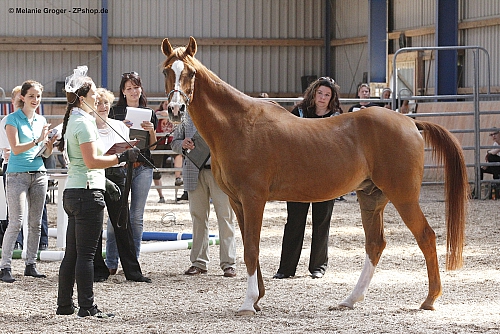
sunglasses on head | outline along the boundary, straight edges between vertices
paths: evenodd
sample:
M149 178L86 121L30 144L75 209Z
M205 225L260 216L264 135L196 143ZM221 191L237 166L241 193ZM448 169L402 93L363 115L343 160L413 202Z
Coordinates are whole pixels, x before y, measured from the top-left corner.
M137 72L133 71L131 72L127 72L122 74L122 78L126 78L137 77L140 75Z
M321 77L317 80L324 80L328 81L333 84L335 84L335 82L332 78L328 77Z
M498 132L493 132L495 133L490 133L489 136L492 136L497 135L500 133Z

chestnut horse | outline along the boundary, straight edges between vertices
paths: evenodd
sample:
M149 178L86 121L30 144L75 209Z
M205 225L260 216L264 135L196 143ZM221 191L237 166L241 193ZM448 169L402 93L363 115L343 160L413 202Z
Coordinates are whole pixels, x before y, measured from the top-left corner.
M252 315L259 310L258 302L264 295L265 290L259 263L259 247L265 201L273 200L303 202L318 202L335 198L355 189L358 197L365 236L365 263L357 284L349 297L340 303L339 307L353 308L356 302L363 300L386 243L383 230L383 212L388 200L392 203L415 238L425 258L429 282L428 295L420 308L432 310L434 302L442 293L436 246L436 236L420 208L419 198L423 175L425 142L432 147L436 161L444 163L445 175L446 222L447 231L446 268L452 270L462 267L462 259L468 186L463 154L460 144L450 132L437 124L416 120L381 107L375 107L326 119L299 118L276 104L248 96L224 82L195 58L197 47L195 39L191 37L188 46L174 49L167 38L163 40L161 48L166 58L163 64L166 92L172 108L186 107L197 129L210 147L214 177L224 192L228 195L242 234L245 261L248 277L246 298L237 313L241 315Z

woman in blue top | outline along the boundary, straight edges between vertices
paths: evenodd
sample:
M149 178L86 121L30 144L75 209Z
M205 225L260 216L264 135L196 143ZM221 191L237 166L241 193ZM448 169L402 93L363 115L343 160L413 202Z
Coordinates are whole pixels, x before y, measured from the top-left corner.
M47 277L38 272L35 265L41 229L41 220L47 188L47 176L42 157L37 154L43 144L47 146L44 155L51 155L54 139L46 141L49 125L44 117L35 113L40 104L43 88L41 84L32 80L22 83L20 102L21 108L7 117L5 129L11 149L11 153L7 169L6 188L6 194L9 211L9 224L4 236L1 263L1 280L10 283L15 281L11 272L11 265L14 246L21 227L27 202L29 207L28 216L28 232L24 275L42 278Z
M103 145L99 138L99 134L94 117L90 115L96 109L96 88L91 78L86 76L87 66L80 66L75 70L73 75L67 78L65 87L68 104L63 123L62 136L58 147L63 153L69 163L67 184L63 196L64 209L68 216L68 223L66 237L66 251L59 270L59 282L56 314L65 315L72 315L76 309L72 301L75 280L77 285L79 309L78 317L94 316L100 318L106 318L114 315L101 313L94 303L93 285L94 265L93 261L101 233L103 223L105 202L104 197L105 189L112 190L107 185L104 169L123 162L133 162L137 160L138 150L130 149L121 154L107 156L103 156Z

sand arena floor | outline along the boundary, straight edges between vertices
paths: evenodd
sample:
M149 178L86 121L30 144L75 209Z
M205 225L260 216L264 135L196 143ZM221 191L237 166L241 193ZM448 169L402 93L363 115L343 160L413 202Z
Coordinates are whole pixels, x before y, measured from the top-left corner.
M260 260L267 293L259 304L263 310L253 317L239 317L234 314L243 302L247 285L240 232L237 230L237 278L224 278L218 264L218 246L210 246L212 261L207 275L189 277L182 274L189 265L189 250L141 254L140 260L144 273L153 280L152 284L128 282L121 271L106 282L95 284L96 303L103 311L116 313L116 318L104 320L55 315L59 262L39 262L38 269L49 276L45 280L23 276L24 264L22 260L13 260L13 273L17 280L14 284L0 283L0 333L199 333L204 332L227 333L303 333L307 331L327 333L500 333L500 229L498 201L470 201L467 238L464 254L465 266L461 270L448 272L444 270L445 235L443 194L441 187L424 187L421 196L422 208L437 235L438 250L444 294L435 303L436 311L425 311L418 309L427 294L427 276L423 257L413 237L390 203L385 212L385 229L387 245L365 300L356 304L354 310L328 310L350 294L360 274L364 260L364 237L356 197L347 195L347 201L335 204L330 236L329 267L325 276L318 280L310 279L307 269L311 230L308 226L296 278L281 280L271 279L279 264L283 227L286 220L286 210L284 202L269 202L266 206L263 224ZM150 190L145 217L145 231L192 232L187 202L173 204L174 191L165 191L166 204L158 204L157 190ZM56 215L55 204L50 204L49 209L50 226L55 227ZM216 233L215 216L212 211L210 218L211 226ZM55 239L51 237L49 249L56 250ZM163 177L164 181L173 183L173 179Z

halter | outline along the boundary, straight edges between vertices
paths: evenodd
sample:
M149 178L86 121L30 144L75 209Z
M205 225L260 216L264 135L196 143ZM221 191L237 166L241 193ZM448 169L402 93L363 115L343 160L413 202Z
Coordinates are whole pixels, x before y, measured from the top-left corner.
M187 105L188 107L191 99L191 97L189 96L184 92L180 89L180 75L184 68L184 63L180 60L176 60L172 65L172 67L171 67L175 74L175 80L174 89L170 91L167 95L167 101L169 101L169 105L171 103L170 99L172 98L173 94L177 93L181 94L184 98L186 107ZM180 104L180 103L176 101L176 102L172 102L176 103ZM166 76L166 74L164 69L164 73Z
M182 90L178 89L172 89L167 95L167 101L170 101L172 94L177 92L181 94L184 97L186 106L188 106L190 101L190 97L185 93Z

